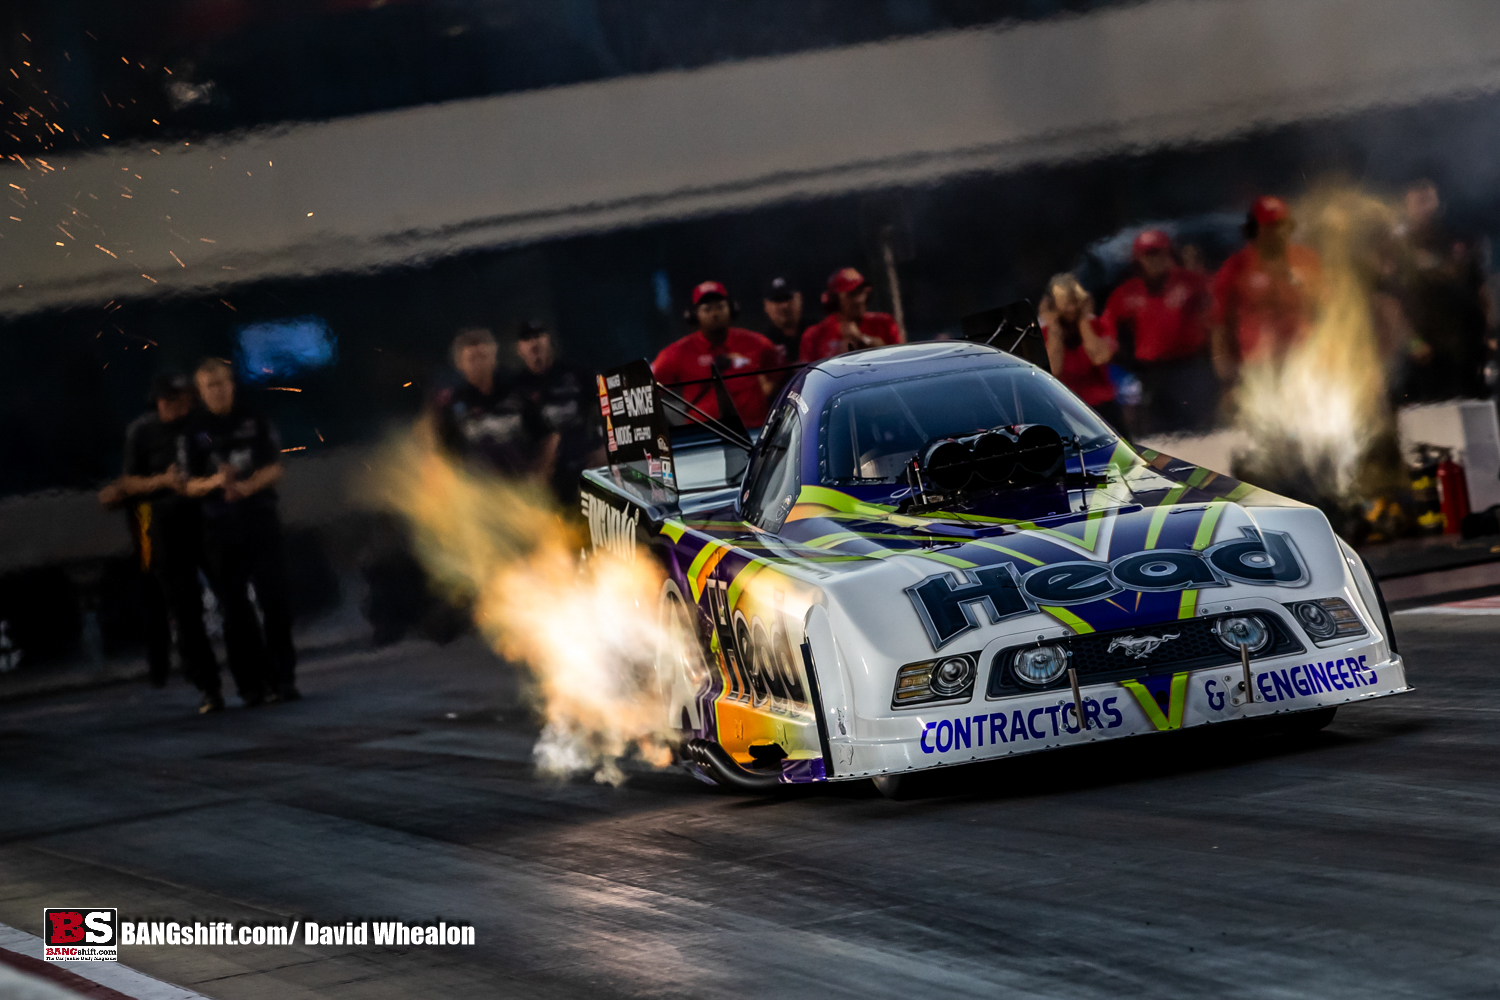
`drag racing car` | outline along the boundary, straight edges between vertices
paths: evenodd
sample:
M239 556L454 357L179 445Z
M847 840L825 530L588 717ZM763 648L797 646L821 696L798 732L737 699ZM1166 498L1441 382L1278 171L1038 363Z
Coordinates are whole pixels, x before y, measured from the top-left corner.
M723 384L660 386L640 361L598 380L612 462L584 474L580 502L594 548L658 560L665 574L657 610L667 635L656 663L670 727L680 731L683 761L701 779L761 792L792 783L871 779L888 795L915 771L1085 743L1280 714L1289 728L1321 729L1340 706L1409 690L1378 584L1319 510L1150 450L1135 450L1048 373L1004 351L978 343L933 341L842 354L788 374L758 437L744 431Z

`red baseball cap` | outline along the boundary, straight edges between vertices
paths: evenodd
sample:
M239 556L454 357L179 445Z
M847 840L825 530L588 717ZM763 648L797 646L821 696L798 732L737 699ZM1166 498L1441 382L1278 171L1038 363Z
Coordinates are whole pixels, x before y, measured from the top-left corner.
M845 267L833 273L829 278L827 284L827 292L831 295L852 292L868 284L862 274L852 267Z
M1139 257L1152 252L1171 252L1171 237L1164 231L1160 229L1149 229L1141 232L1133 241L1133 256Z
M702 282L693 288L692 295L692 302L695 307L706 297L715 296L725 299L729 298L726 286L720 282L711 280Z
M1273 196L1262 196L1253 203L1250 213L1258 225L1267 225L1290 218L1291 213L1288 205L1280 198Z

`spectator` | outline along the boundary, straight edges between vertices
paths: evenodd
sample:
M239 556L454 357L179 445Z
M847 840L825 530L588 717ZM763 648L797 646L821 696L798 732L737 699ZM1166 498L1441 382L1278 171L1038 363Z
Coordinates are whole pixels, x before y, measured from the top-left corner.
M1410 353L1406 401L1435 401L1453 398L1478 398L1486 394L1483 373L1487 352L1486 337L1493 325L1492 310L1485 279L1481 250L1474 242L1451 231L1443 222L1442 205L1434 182L1424 179L1409 185L1404 197L1405 218L1397 230L1406 248L1405 307L1419 342Z
M193 387L185 375L165 371L153 380L148 398L155 408L132 422L126 430L123 476L100 492L100 501L110 506L129 501L137 560L143 572L150 681L153 687L165 686L170 660L170 615L176 620L179 655L186 675L202 691L200 714L223 710L218 665L204 627L199 568L202 562L202 530L198 503L177 491L186 477L188 423L194 404Z
M794 290L788 278L778 276L768 284L763 300L763 307L770 324L765 335L778 349L781 364L796 364L799 359L800 344L804 329L802 324L803 298L801 292Z
M524 367L514 378L515 390L529 406L539 411L549 433L557 435L556 456L551 486L560 504L569 505L577 499L580 475L585 468L603 464L606 460L602 439L595 383L592 377L568 365L558 362L549 330L543 323L533 320L522 323L517 333L516 352Z
M452 344L453 364L463 379L456 385L439 391L433 402L435 428L440 445L454 457L494 473L515 478L536 475L544 481L552 481L560 436L548 426L541 408L516 389L515 384L498 369L498 345L492 332L484 327L471 327L459 331Z
M1213 279L1212 348L1214 366L1222 382L1235 383L1242 365L1281 361L1287 350L1307 333L1321 294L1321 264L1314 250L1289 242L1295 223L1284 200L1267 195L1254 202L1243 229L1249 243L1227 259Z
M805 331L802 340L801 360L812 362L851 350L903 343L906 337L889 314L868 311L868 302L871 292L870 283L855 269L847 266L830 276L821 302L830 312L823 320Z
M702 380L710 379L715 369L726 377L726 387L734 407L747 427L763 425L773 384L769 376L750 374L779 364L776 346L763 335L729 325L737 311L723 283L707 280L694 288L689 316L698 329L664 348L651 364L655 379L664 384L694 382L674 390L709 416L721 417L713 384ZM690 412L688 420L698 419Z
M251 406L238 399L230 364L212 357L200 363L193 379L204 408L192 418L187 444L188 479L182 488L185 495L201 498L205 563L223 620L227 656L240 696L248 708L270 701L291 701L301 697L295 683L296 656L292 641L282 536L275 487L283 475L279 437L271 422ZM248 594L253 583L259 619Z
M1053 375L1116 430L1123 426L1123 416L1106 368L1116 354L1117 344L1113 338L1098 331L1091 297L1071 273L1062 273L1053 277L1038 309L1038 316L1044 334L1048 359Z
M1207 349L1207 323L1212 300L1207 277L1176 264L1169 235L1155 228L1138 235L1133 243L1134 273L1112 292L1099 319L1100 334L1119 343L1123 362L1141 379L1145 392L1145 433L1205 429L1212 421L1216 407L1217 383Z

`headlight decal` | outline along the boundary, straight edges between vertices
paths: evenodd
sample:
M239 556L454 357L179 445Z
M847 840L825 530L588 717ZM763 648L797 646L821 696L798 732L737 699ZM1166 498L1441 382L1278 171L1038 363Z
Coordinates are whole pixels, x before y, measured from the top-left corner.
M977 674L978 654L960 654L904 665L897 670L891 705L895 708L969 700L972 696Z
M1303 630L1316 642L1326 642L1366 634L1367 630L1357 614L1343 598L1325 598L1318 600L1292 603L1287 606Z

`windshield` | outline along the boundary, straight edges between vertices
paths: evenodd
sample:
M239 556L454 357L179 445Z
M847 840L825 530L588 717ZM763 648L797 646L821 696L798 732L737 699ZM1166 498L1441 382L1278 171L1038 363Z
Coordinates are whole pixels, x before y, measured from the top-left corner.
M1050 376L1029 366L956 372L914 378L849 390L831 399L823 418L822 478L825 484L894 483L918 448L934 438L960 436L1000 426L1018 424L1048 424L1068 441L1076 435L1085 451L1109 443L1116 435L1105 423Z

